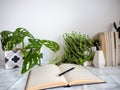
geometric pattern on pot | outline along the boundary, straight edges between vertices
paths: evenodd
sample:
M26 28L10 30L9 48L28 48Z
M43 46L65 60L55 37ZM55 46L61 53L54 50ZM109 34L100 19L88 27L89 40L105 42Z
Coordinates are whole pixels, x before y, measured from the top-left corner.
M23 55L20 50L13 51L11 50L9 51L5 51L5 68L8 69L14 68L21 67L23 62Z

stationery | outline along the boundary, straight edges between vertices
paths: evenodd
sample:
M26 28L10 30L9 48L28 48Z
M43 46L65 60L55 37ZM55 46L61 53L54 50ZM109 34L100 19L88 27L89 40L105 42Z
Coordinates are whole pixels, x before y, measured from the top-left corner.
M76 67L73 67L59 74L59 76L63 75L68 72L74 69Z

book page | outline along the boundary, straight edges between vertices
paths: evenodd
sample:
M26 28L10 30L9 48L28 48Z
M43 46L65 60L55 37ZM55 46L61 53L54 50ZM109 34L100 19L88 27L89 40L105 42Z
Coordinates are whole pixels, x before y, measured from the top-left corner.
M69 69L69 68L74 67L76 68L70 71L65 74L64 75L66 79L69 84L69 85L84 84L97 83L104 82L104 81L100 79L92 73L89 71L84 67L80 65L70 64L63 64L59 66L59 67L62 72Z
M60 86L64 86L68 84L67 83L64 77L64 76L59 77L58 74L61 73L60 69L55 65L51 64L50 65L38 66L33 69L30 74L26 88L26 90L34 90L48 88Z

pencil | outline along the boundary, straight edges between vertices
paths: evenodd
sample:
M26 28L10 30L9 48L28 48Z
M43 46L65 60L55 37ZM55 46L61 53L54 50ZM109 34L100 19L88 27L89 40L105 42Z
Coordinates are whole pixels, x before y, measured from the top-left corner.
M68 72L74 69L76 67L73 67L59 74L59 76L63 75Z

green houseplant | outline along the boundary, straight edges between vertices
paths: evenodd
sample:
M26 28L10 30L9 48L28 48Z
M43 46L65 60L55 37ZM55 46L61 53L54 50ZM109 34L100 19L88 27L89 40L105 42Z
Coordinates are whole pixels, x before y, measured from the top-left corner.
M1 38L1 42L3 51L14 50L12 49L17 49L21 50L22 54L23 52L24 60L22 66L22 70L21 72L22 74L26 72L32 68L36 65L41 65L41 59L43 56L41 50L41 48L43 45L55 52L57 52L58 51L60 47L59 46L56 42L48 40L43 40L35 38L33 35L24 28L17 28L14 32L6 30L5 30L1 32L0 31ZM21 47L17 48L17 47L20 43L21 45ZM26 42L25 44L26 40L28 41L27 45ZM26 38L27 36L27 39Z
M59 65L59 64L64 63L70 63L79 64L83 65L84 63L84 62L92 60L94 53L93 53L91 48L93 45L93 41L88 35L74 32L70 33L65 33L63 36L65 43L64 49L64 53L61 60L59 62L59 60L55 63Z
M120 20L119 22L119 26L117 26L117 25L114 21L113 25L116 30L119 34L119 40L120 38Z

